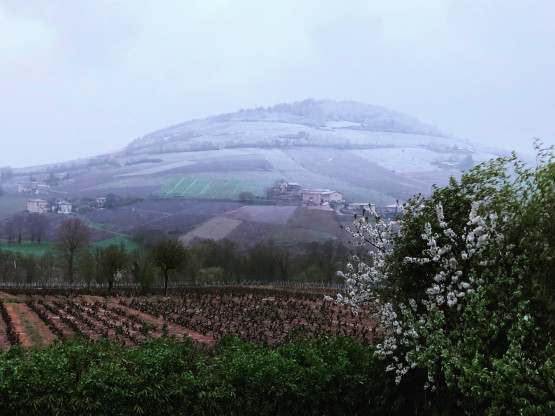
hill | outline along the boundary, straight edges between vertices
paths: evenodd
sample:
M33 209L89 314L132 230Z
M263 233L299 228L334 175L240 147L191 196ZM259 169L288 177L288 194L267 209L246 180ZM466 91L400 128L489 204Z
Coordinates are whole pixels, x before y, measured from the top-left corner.
M417 193L429 193L433 184L444 185L451 176L458 177L464 169L496 155L477 145L448 136L437 129L408 116L385 108L347 101L307 100L290 104L280 104L266 108L249 109L186 122L150 133L131 142L124 150L63 164L12 170L11 176L3 175L0 217L23 211L25 196L17 192L19 182L44 182L39 198L80 201L78 209L83 209L83 199L113 194L130 198L165 199L173 205L176 197L192 201L194 214L180 224L160 213L144 213L146 227L160 226L165 231L189 233L198 225L230 210L222 204L221 209L211 208L201 216L203 207L216 206L222 201L239 201L239 195L244 191L263 198L266 189L281 179L299 183L302 188L327 188L339 191L347 202L360 202L386 205L405 200ZM250 234L246 229L254 228L281 238L295 233L283 225L240 219L240 224L227 218L230 236ZM110 210L115 215L113 219L90 219L95 222L112 224L111 232L125 226L125 219L135 222L136 214L123 219L118 211ZM134 227L134 222L122 231L128 235ZM111 212L93 215L109 218ZM202 205L203 200L213 202Z
M240 111L187 122L159 130L131 142L125 150L67 164L63 168L71 170L72 180L60 184L57 190L71 195L94 196L108 193L226 199L237 199L241 191L263 196L264 189L279 179L297 182L303 187L328 188L341 192L348 201L370 201L382 205L405 199L418 192L429 193L432 184L445 184L450 176L459 176L461 170L496 155L471 143L450 137L437 129L403 114L380 107L348 102L306 100L302 102ZM60 165L50 168L59 171Z

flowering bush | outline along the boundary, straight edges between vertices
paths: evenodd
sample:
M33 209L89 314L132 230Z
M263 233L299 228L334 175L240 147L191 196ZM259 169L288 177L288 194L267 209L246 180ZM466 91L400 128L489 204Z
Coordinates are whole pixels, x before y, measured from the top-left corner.
M514 155L493 160L464 173L459 183L453 179L447 187L435 189L430 197L415 196L405 204L403 217L394 222L385 222L370 208L369 215L355 219L353 228L348 229L356 245L370 247L368 258L353 256L345 271L339 272L350 289L349 297L338 297L338 301L356 305L364 301L374 301L380 314L381 338L375 353L389 361L388 370L395 372L397 385L412 368L428 373L423 389L450 391L450 397L457 396L459 410L484 411L489 414L512 413L549 414L555 409L553 346L555 243L555 167L552 149L543 149L537 143L538 165L530 169Z

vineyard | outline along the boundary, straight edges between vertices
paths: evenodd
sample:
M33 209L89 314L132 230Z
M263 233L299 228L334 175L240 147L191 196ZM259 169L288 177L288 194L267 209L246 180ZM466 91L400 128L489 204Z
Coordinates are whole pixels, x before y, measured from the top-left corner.
M157 193L160 197L178 197L197 198L220 199L238 199L241 192L250 192L256 196L263 196L265 189L273 185L273 181L265 180L245 180L237 179L221 180L199 179L184 177L186 178L175 179L164 185Z
M77 335L93 342L101 338L116 339L126 346L135 346L149 338L155 338L165 335L175 335L180 338L185 334L197 341L210 345L226 334L234 334L246 341L277 348L293 335L312 340L323 334L347 336L362 345L370 345L375 324L370 317L368 309L362 311L356 316L349 307L324 300L324 291L316 289L278 288L237 286L220 287L191 287L174 289L171 297L165 298L158 296L145 297L121 290L115 293L54 289L9 289L0 293L0 348L7 349L12 345L21 345L27 348L39 347L50 343L56 338L62 342Z

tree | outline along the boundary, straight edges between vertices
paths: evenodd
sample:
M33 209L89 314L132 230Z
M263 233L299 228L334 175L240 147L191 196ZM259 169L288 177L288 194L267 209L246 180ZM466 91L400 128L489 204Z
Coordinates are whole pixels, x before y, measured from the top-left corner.
M255 195L251 192L245 191L239 193L239 200L242 202L252 201L255 199Z
M396 383L402 383L407 374L425 372L422 387L438 391L436 402L445 396L461 403L456 413L516 414L525 409L533 409L536 414L550 413L548 397L554 397L552 375L555 371L553 359L555 240L555 166L552 149L543 149L537 144L539 165L534 169L529 168L514 155L482 164L463 174L459 183L453 179L447 187L435 188L430 197L417 196L406 203L404 216L395 223L386 223L374 212L356 219L351 231L358 245L372 247L368 258L354 256L343 275L350 290L348 298L338 297L338 301L356 304L373 300L379 309L382 340L376 347L377 354L390 362L387 370L396 372ZM442 403L447 413L454 410L451 403Z
M196 283L209 284L222 283L224 279L224 269L221 267L206 267L208 268L203 268L199 270L196 278Z
M21 244L22 240L23 230L25 226L25 214L16 214L12 219L10 222L14 230L8 230L12 232L17 232L17 238L18 244Z
M89 244L90 236L90 232L87 224L78 218L72 218L63 222L58 231L57 240L57 247L61 262L64 268L66 280L73 284L75 271L74 268L76 263L77 257L84 248Z
M184 266L187 258L187 251L181 242L176 239L170 239L165 241L160 242L153 247L152 252L152 257L155 264L164 274L164 296L167 296L167 288L169 276L168 273L171 270L176 270Z
M249 248L247 262L246 266L249 277L254 280L263 281L274 281L278 272L278 267L274 260L275 248L273 241L257 244L253 247Z
M88 288L90 288L91 283L94 278L97 277L98 271L98 264L95 257L90 250L84 250L82 254L79 259L79 272L82 278L86 283Z
M38 262L36 257L32 254L29 255L24 257L23 260L23 266L24 264L26 274L25 275L26 283L30 283L34 282L37 276Z
M119 246L117 245L111 244L101 252L98 267L100 274L108 281L109 289L112 289L114 281L119 281L124 276L128 261L128 257L123 244Z
M55 256L52 250L47 250L42 256L39 260L39 271L43 281L50 282L53 276L55 265Z
M148 294L152 287L156 271L156 267L151 256L141 250L136 250L131 254L132 258L132 263L131 272L136 282L138 282L140 286L140 293L144 295Z
M106 195L106 200L104 204L104 207L108 209L111 209L116 207L118 203L118 196L112 193L110 193Z
M31 242L37 241L40 245L46 226L46 219L43 214L35 213L30 213L28 217L28 222L30 237Z

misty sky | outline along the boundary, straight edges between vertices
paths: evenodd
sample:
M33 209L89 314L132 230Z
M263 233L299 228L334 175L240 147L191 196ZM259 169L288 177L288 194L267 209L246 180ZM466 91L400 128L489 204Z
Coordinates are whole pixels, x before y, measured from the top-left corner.
M92 156L125 147L130 141L157 129L184 121L237 110L311 98L358 101L404 112L455 136L512 149L531 151L532 137L541 137L545 143L555 144L555 0L376 0L356 1L297 0L248 1L206 0L119 0L0 0L0 166L20 167Z

